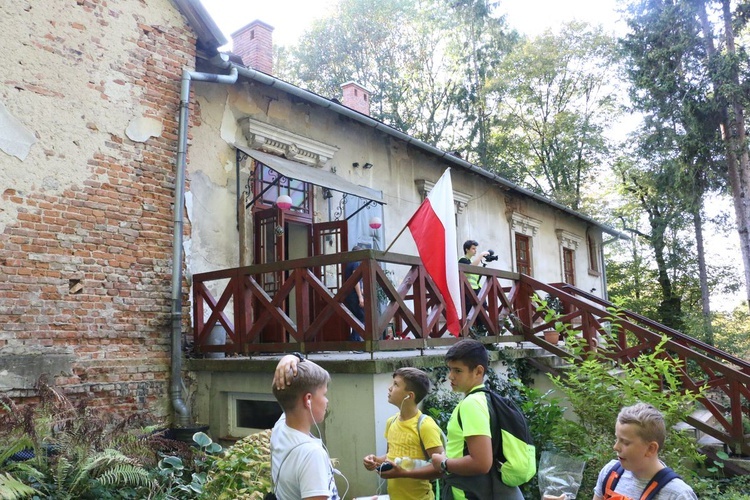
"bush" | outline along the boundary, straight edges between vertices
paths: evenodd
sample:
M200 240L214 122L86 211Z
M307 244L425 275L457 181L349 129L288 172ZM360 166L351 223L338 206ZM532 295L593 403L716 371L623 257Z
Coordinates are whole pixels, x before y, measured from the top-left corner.
M270 438L271 430L265 431L247 436L236 443L213 462L212 468L202 494L200 498L223 500L249 500L262 499L266 493L273 491L271 476Z

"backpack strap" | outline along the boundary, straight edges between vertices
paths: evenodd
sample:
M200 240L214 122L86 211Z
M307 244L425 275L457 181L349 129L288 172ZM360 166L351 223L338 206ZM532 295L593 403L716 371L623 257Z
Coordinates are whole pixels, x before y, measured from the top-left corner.
M664 467L653 477L641 495L640 500L653 500L663 487L664 488L672 480L681 477L669 467Z
M288 457L292 454L293 451L300 447L311 443L309 442L304 442L298 444L291 449L284 457L280 464L277 476L275 480L272 479L273 484L274 488L274 495L276 492L278 482L281 472L283 466ZM270 459L273 461L273 458Z
M426 449L422 438L421 431L422 424L426 417L425 413L421 413L418 420L417 425L417 432L420 442L421 447L426 460L430 461L430 457L428 454ZM399 415L399 413L389 418L386 423L386 430L385 428L386 438L391 425L395 420Z
M609 498L613 494L617 484L624 471L624 469L618 459L618 461L614 465L608 472L604 479L603 498L605 499Z
M399 415L399 413L388 418L386 424L385 431L386 437L387 439L388 432L391 426L395 420Z
M653 500L660 491L664 487L672 480L681 477L669 467L664 467L651 479L642 493L639 500ZM624 469L619 461L608 472L604 479L604 500L613 495L617 484L622 476Z
M424 420L426 416L424 413L421 413L417 424L417 433L420 441L420 445L421 447L426 460L430 461L430 457L429 457L422 438L421 431L421 427Z

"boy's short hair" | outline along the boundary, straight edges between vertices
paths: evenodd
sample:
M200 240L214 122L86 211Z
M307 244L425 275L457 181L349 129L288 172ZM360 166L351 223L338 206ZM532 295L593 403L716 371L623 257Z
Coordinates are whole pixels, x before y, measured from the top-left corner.
M328 372L318 365L308 360L297 364L297 374L293 379L291 384L280 390L274 385L272 389L273 394L284 412L293 410L305 394L312 393L321 388L326 387L330 380L330 376Z
M462 339L453 345L448 351L445 357L445 361L456 361L463 362L469 369L473 370L478 366L482 366L486 374L488 366L488 354L484 345L479 341L472 339Z
M463 249L464 253L468 252L469 249L473 246L477 246L479 245L477 241L473 240L466 240L463 245Z
M637 434L644 442L657 442L660 451L663 448L666 437L666 425L664 419L663 414L652 405L645 403L638 403L634 405L622 408L617 417L617 422L621 424L631 424L637 427Z
M418 404L422 401L429 391L430 387L430 381L428 376L423 371L416 368L407 367L397 369L393 374L393 377L399 376L403 379L407 390L414 392L414 402Z

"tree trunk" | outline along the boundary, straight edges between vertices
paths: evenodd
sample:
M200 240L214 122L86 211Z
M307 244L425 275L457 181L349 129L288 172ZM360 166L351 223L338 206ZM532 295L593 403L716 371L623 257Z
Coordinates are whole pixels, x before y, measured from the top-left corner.
M721 133L726 149L728 176L733 198L744 268L747 301L750 308L750 159L748 155L745 130L744 110L736 94L726 96L722 95L728 101L729 109L723 111ZM736 54L730 6L730 0L721 0L727 53L729 58L735 58ZM713 41L713 32L705 10L705 3L701 1L699 12L709 61L716 59L716 52ZM730 87L741 88L736 66L732 65L729 76ZM720 92L726 85L715 71L710 73L715 91ZM717 67L707 62L706 68Z
M654 221L652 216L651 225L652 229L650 242L653 248L658 272L658 281L662 291L662 299L659 306L660 321L667 327L677 330L681 330L682 326L681 309L681 297L675 295L673 286L670 278L665 255L666 243L665 245L664 234L667 226L661 221Z
M702 310L705 338L706 343L713 345L713 336L711 320L710 297L709 293L703 236L701 209L701 195L696 195L697 199L693 207L693 220L696 239L696 245L701 295Z
M729 97L732 114L728 147L738 159L736 178L737 186L732 186L743 258L748 306L750 305L750 162L747 145L744 112L741 102L735 91ZM722 0L722 7L727 51L728 55L733 61L736 57L736 51L730 6L730 0ZM730 79L734 89L741 88L737 67L734 63L731 67Z

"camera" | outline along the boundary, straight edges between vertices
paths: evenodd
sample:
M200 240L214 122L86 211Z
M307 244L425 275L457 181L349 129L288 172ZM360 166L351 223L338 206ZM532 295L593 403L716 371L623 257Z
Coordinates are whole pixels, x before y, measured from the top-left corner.
M491 262L499 260L499 256L495 254L494 250L490 249L487 250L488 254L483 259L487 262Z

